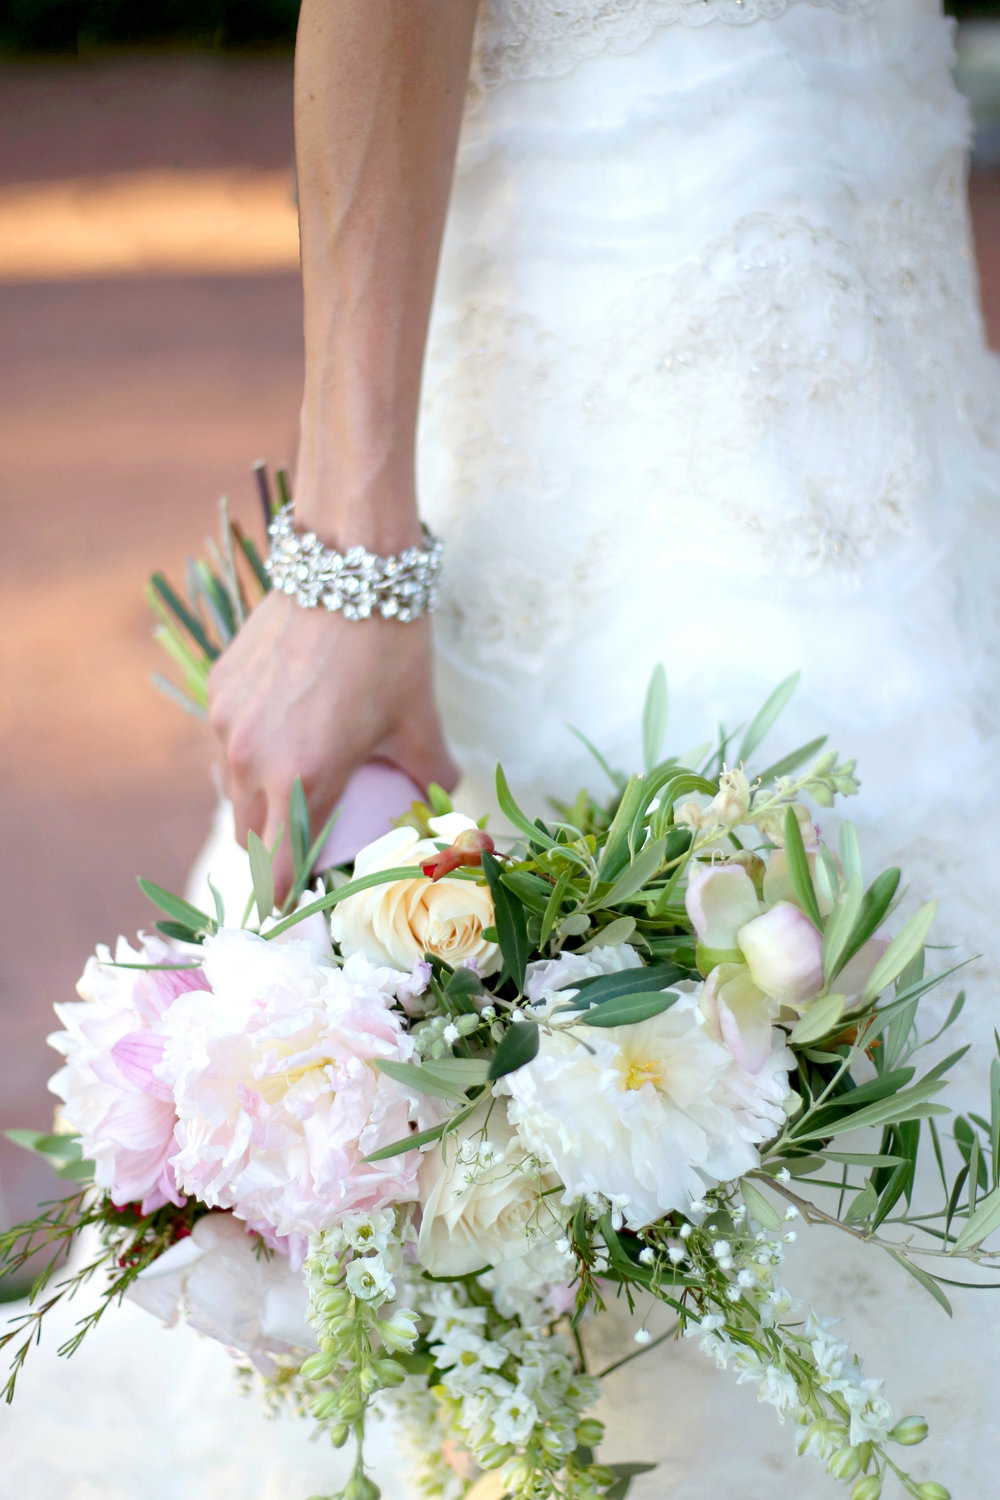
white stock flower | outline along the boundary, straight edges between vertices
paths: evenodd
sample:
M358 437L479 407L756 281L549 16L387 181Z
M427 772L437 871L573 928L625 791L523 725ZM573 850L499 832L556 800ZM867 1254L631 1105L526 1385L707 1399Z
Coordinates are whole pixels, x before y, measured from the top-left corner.
M359 851L354 864L354 878L389 869L414 867L413 876L379 885L344 899L332 910L331 934L346 954L361 953L377 964L387 964L410 973L428 952L455 967L474 959L480 974L489 975L500 967L499 947L483 938L483 932L494 920L492 897L486 885L472 880L445 877L435 882L423 875L420 866L437 856L439 842L451 843L461 831L477 827L469 818L453 813L429 821L436 838L422 839L413 827L396 828Z
M521 1393L515 1391L505 1398L492 1413L494 1435L500 1443L521 1444L526 1443L539 1419L538 1410L532 1402Z
M179 1319L230 1348L247 1354L264 1374L272 1373L274 1356L302 1354L316 1350L316 1336L308 1320L308 1293L303 1273L293 1270L286 1255L265 1251L258 1240L232 1214L215 1211L197 1220L191 1233L161 1255L133 1281L125 1295L172 1327Z
M390 1299L396 1294L393 1280L380 1255L374 1254L353 1259L348 1266L345 1275L346 1286L353 1296L365 1301L371 1301L377 1298Z
M732 1054L710 1037L695 995L681 994L670 1009L642 1023L605 1029L574 1024L542 1033L536 1059L501 1080L511 1099L510 1117L525 1147L554 1169L564 1185L564 1201L570 1203L595 1192L620 1203L626 1225L638 1229L675 1210L690 1214L707 1187L739 1177L759 1163L756 1145L774 1131L761 1120L776 1111L766 1095L776 1089L787 1095L787 1076L764 1069L761 1075L735 1074ZM732 1091L734 1076L740 1085L740 1098ZM758 1077L765 1092L757 1098Z
M513 1261L521 1262L531 1252L535 1235L563 1233L540 1194L558 1185L551 1177L544 1179L508 1122L505 1101L496 1100L488 1121L490 1152L487 1161L469 1164L466 1143L474 1146L484 1126L470 1121L423 1156L420 1171L420 1196L422 1215L417 1248L419 1263L434 1276L456 1276Z

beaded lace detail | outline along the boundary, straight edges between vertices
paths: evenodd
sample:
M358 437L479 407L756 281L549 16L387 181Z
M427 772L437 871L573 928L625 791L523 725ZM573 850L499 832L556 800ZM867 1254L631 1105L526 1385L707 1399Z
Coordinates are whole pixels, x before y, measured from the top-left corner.
M487 90L518 79L566 74L581 62L606 51L626 54L640 46L658 27L675 24L697 27L715 23L737 26L778 18L795 5L830 9L842 14L870 15L878 0L484 0L473 72L474 85Z
M697 517L696 532L768 574L861 581L866 565L925 520L927 500L939 480L919 412L944 409L970 442L996 452L1000 445L995 374L971 355L982 343L959 167L945 172L928 203L893 200L867 209L850 243L799 213L748 214L682 267L645 278L607 309L578 344L531 313L473 300L436 333L424 411L433 426L437 407L450 425L455 513L436 518L454 542L454 568L459 578L467 501L500 485L514 507L529 496L534 546L526 559L509 515L504 532L516 545L508 560L499 534L471 611L445 586L442 604L450 632L482 663L505 656L531 671L534 655L565 638L581 597L598 612L620 584L630 550L619 545L631 528L642 531L652 550L684 537L688 517ZM638 451L644 452L641 492L628 490L614 519L581 516L579 551L560 535L567 493L587 493L587 473L605 452ZM545 587L550 514L552 556L560 556L566 592ZM563 437L533 437L539 407L549 411ZM484 517L478 512L468 545L479 546ZM581 473L573 476L570 434L575 434ZM734 487L734 466L746 479Z

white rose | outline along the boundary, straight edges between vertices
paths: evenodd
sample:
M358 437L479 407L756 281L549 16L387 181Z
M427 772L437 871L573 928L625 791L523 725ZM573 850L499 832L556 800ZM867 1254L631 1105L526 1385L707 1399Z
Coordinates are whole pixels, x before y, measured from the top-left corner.
M525 1259L540 1237L562 1233L541 1193L556 1185L552 1177L542 1177L519 1142L507 1118L505 1101L495 1101L486 1126L468 1123L423 1157L420 1173L421 1226L418 1241L418 1258L424 1269L437 1276L459 1276L493 1265ZM495 1150L487 1166L477 1165L462 1148L466 1141L477 1146L484 1135Z
M125 1295L171 1327L181 1317L194 1328L233 1349L246 1353L265 1375L274 1371L273 1355L299 1355L316 1349L316 1336L307 1319L309 1298L303 1274L292 1269L286 1255L262 1252L258 1242L232 1214L213 1211L197 1221L190 1236L177 1242L136 1277Z
M358 852L353 873L356 878L381 870L414 866L413 877L376 886L347 898L333 908L331 924L333 938L347 955L361 952L373 962L409 972L428 952L454 967L474 960L480 974L494 973L502 963L497 945L484 939L482 932L494 922L493 900L487 886L469 880L445 877L435 882L422 875L419 867L436 856L439 842L451 843L459 833L477 825L457 813L430 820L436 839L421 839L413 828L396 828Z

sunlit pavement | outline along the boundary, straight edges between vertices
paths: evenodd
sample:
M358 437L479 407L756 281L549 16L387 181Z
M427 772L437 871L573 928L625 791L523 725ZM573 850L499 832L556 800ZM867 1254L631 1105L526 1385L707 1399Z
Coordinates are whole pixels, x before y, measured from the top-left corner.
M205 829L212 800L205 732L149 688L149 674L161 665L142 591L154 566L179 577L185 556L215 525L214 501L224 490L253 523L257 522L248 466L257 456L287 462L293 441L301 363L300 298L294 263L289 60L167 57L84 65L0 67L0 852L0 1127L46 1124L52 1103L44 1088L55 1059L44 1043L53 1001L70 998L85 957L96 944L149 923L153 913L134 883L137 872L177 887ZM1000 174L976 179L973 200L988 321L1000 343ZM22 1217L54 1185L33 1157L0 1144L0 1218Z

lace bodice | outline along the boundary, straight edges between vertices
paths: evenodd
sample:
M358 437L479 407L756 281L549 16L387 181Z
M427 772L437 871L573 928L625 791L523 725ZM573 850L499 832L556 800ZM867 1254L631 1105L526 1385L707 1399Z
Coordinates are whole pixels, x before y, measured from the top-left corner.
M714 23L737 27L783 15L792 5L824 7L842 14L868 14L879 0L483 0L474 74L478 86L491 89L511 80L565 74L580 62L606 51L625 53L641 45L658 27L672 25L698 27Z

